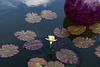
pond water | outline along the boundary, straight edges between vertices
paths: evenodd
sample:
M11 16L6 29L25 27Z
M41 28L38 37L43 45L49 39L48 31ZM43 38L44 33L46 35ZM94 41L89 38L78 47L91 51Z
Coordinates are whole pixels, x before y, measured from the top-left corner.
M96 34L92 33L92 31L91 30L87 30L87 32L82 35L74 36L75 35L70 35L70 37L60 38L55 35L54 34L54 29L57 27L61 26L65 28L72 25L77 25L69 21L65 15L64 10L64 0L36 0L38 1L30 0L29 1L23 0L0 0L1 4L0 5L0 47L4 44L14 44L20 48L18 48L19 52L19 53L11 57L5 58L0 58L0 67L28 67L28 61L32 58L36 58L36 57L45 59L47 62L52 61L59 61L55 55L54 59L49 59L47 55L49 55L50 51L49 47L50 49L49 41L48 41L44 38L48 38L48 35L54 35L57 40L60 41L61 45L59 48L55 49L52 47L53 52L51 53L56 54L56 51L60 51L62 49L69 49L75 52L77 55L79 62L80 63L74 64L66 64L62 62L65 66L66 67L100 67L100 58L95 55L94 52L96 51L95 48L99 46L100 40L100 36ZM34 39L41 40L43 43L43 47L41 49L37 50L27 50L23 48L25 41L22 41L18 39L14 36L14 33L22 30L29 30L34 31L37 35L38 36ZM57 18L52 20L42 19L43 20L39 23L34 23L36 24L29 23L26 21L25 20L26 16L24 16L28 13L32 12L36 13L40 15L42 10L50 10L56 12L58 16ZM92 46L88 48L81 48L75 47L73 42L72 41L75 37L79 37L77 36L82 36L89 37L97 41L96 42L93 46Z

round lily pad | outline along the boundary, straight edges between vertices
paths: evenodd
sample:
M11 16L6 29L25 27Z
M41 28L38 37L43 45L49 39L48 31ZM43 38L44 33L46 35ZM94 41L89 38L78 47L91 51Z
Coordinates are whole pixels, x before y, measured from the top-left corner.
M41 15L40 17L37 13L31 12L32 13L28 13L26 16L25 20L30 23L37 23L41 21L42 20Z
M54 33L56 36L62 38L71 36L70 35L70 33L64 28L58 28L58 27L54 29Z
M37 36L35 32L28 30L27 31L21 30L23 31L18 31L13 34L19 39L25 41L27 41L35 39L36 35Z
M96 41L91 39L91 38L86 37L88 38L82 37L77 37L72 41L76 47L83 48L88 48L95 44Z
M38 40L31 40L27 42L26 42L23 47L28 50L37 50L41 48L42 48L43 44L42 45L42 41Z
M0 49L0 56L1 58L5 58L13 56L19 52L18 49L18 47L14 45L10 44L4 44L6 45L2 45L2 47Z
M84 31L85 33L86 27L85 26L79 25L76 26L74 25L70 26L66 29L72 34L75 35L79 35L83 33Z
M57 14L54 12L50 10L44 10L41 12L41 16L46 19L51 20L57 18Z
M47 62L42 58L33 58L29 60L28 63L28 67L44 67L41 65L45 65Z
M72 51L68 49L61 49L61 51L57 51L56 54L57 59L63 62L69 64L67 63L71 64L75 64L78 63L78 59L75 53Z

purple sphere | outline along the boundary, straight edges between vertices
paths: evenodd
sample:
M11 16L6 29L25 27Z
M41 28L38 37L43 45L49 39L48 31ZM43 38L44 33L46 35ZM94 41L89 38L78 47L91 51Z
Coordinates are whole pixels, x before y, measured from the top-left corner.
M66 15L69 20L77 24L84 25L90 25L96 23L100 21L100 0L65 0L64 9Z

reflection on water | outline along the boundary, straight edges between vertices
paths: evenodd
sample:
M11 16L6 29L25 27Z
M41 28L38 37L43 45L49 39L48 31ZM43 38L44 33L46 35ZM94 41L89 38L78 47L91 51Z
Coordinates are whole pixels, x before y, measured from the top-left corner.
M48 4L54 1L55 0L0 0L0 7L2 7L2 9L9 8L15 8L21 3L22 3L29 7L39 6L42 5L46 7L47 5Z
M23 3L30 7L34 6L38 6L43 5L45 6L49 3L55 0L18 0L18 1Z
M89 26L85 26L87 27L85 32L79 35L73 35L71 34L69 38L72 40L75 38L80 36L81 37L88 37L94 39L96 39L97 35L98 34L93 33L89 28ZM68 27L73 25L77 26L79 24L76 24L68 20L67 17L65 17L63 25L64 28L68 28Z

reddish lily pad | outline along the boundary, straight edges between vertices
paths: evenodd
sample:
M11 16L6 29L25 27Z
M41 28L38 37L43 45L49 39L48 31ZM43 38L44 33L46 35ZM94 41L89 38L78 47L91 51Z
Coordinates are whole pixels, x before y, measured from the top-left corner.
M42 48L43 44L42 45L42 41L38 40L31 40L27 42L26 42L23 47L28 50L37 50L41 48Z
M70 35L70 33L64 28L60 28L62 27L58 28L55 28L54 33L56 36L62 38L71 36Z
M66 49L61 49L61 51L57 51L56 54L57 59L63 62L69 64L67 63L71 64L75 64L78 63L78 59L76 55L73 51Z
M41 65L45 65L47 62L42 58L33 58L29 60L28 63L28 67L44 67Z
M21 30L23 31L18 31L13 34L19 39L25 41L27 41L35 39L36 35L37 36L35 32L28 30L27 31Z
M58 48L61 46L61 42L58 40L52 43L53 48L57 49Z
M38 14L31 12L33 13L28 13L26 16L25 20L30 23L37 23L41 21L42 20L41 16L38 15Z
M18 47L14 45L10 44L9 45L7 44L3 45L2 46L0 49L0 57L3 58L11 57L18 53L19 51L18 52Z
M46 19L51 20L57 18L57 14L54 12L50 10L44 10L41 12L41 16Z
M95 44L96 41L91 39L91 38L86 37L88 38L86 38L82 37L78 37L76 38L72 41L76 47L83 48L88 48Z

